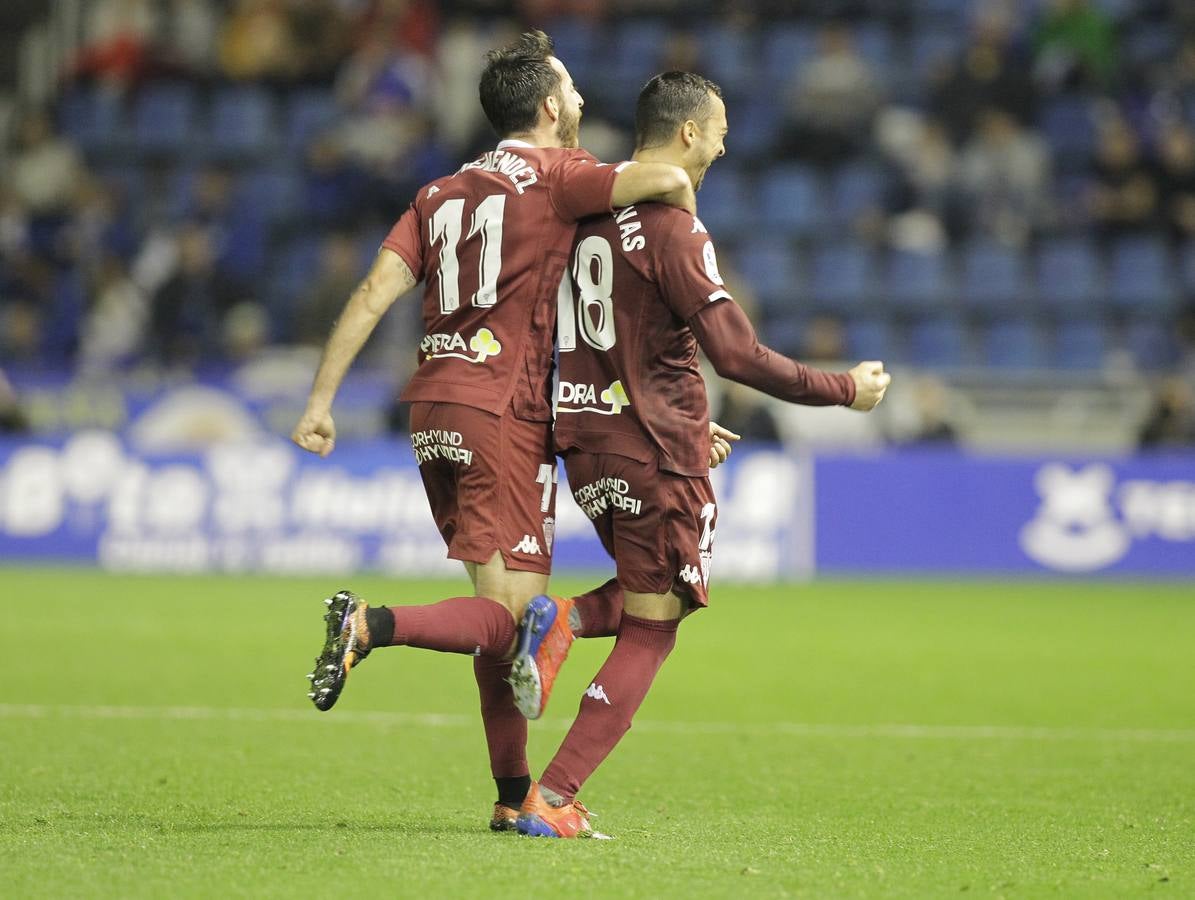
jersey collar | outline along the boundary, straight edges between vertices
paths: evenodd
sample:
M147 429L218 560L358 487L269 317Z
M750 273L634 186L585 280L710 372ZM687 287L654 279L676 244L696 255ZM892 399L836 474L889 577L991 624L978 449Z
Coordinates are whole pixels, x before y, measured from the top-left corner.
M512 139L506 139L498 142L496 149L500 150L512 147L531 149L536 149L534 145L523 141Z

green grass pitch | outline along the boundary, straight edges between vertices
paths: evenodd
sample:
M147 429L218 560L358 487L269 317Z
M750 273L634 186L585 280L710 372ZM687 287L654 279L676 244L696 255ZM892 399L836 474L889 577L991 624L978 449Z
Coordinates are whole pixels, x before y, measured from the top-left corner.
M337 708L321 715L307 701L305 674L320 643L322 600L342 580L139 576L2 568L3 695L0 699L0 894L6 897L536 897L1056 897L1195 897L1195 590L1191 586L1052 582L838 581L760 588L716 585L712 608L688 620L632 731L581 794L613 841L535 841L485 830L492 796L469 659L400 648L378 652L355 671ZM610 641L578 641L543 721L532 724L532 773L546 765ZM461 593L464 582L347 581L373 602L425 602ZM558 590L579 591L584 583L560 579Z

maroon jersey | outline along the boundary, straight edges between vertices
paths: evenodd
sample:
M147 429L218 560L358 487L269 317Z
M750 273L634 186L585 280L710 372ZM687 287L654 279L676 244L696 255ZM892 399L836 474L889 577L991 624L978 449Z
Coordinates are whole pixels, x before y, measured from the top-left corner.
M814 370L760 345L748 320L723 286L712 241L699 219L679 209L648 203L584 222L576 232L570 282L562 283L558 309L559 377L555 444L559 451L575 448L595 453L612 453L644 462L656 460L661 469L683 475L707 475L709 454L708 403L697 356L699 342L719 372L784 400L817 405L853 403L855 386L850 376Z
M522 142L506 140L454 174L425 185L381 245L403 258L415 277L427 283L422 307L425 333L420 345L420 366L400 396L402 400L460 403L500 415L510 406L518 417L540 422L551 420L550 387L555 301L578 219L610 209L612 186L620 166L601 164L584 150L536 148Z

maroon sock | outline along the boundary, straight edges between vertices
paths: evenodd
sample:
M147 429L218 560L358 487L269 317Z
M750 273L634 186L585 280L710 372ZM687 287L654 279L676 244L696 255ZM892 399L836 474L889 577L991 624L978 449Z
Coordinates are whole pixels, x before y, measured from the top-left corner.
M511 668L511 661L482 656L474 658L474 671L479 690L481 712L487 743L493 778L500 779L527 776L529 772L526 750L528 727L527 720L518 710L514 703L512 689L507 681Z
M573 599L580 621L580 630L574 630L575 636L581 638L592 638L613 636L617 634L623 610L623 592L616 579L611 579L599 587Z
M517 627L513 617L506 607L485 597L456 597L429 605L388 607L394 618L394 628L391 645L403 645L445 652L502 658L509 655Z
M656 674L675 643L678 620L657 621L638 618L624 613L614 648L582 699L579 713L558 751L541 778L541 783L567 801L571 801L589 776L609 754L630 727L632 718L644 699Z

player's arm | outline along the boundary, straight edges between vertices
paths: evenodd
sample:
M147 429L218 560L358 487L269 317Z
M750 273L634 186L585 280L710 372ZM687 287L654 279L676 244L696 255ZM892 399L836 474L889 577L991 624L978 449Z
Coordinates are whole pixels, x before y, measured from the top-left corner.
M815 406L841 405L863 411L873 409L883 397L891 378L883 369L882 362L863 362L846 373L830 373L792 360L760 343L751 322L738 304L727 297L706 305L690 318L689 324L701 347L719 375L754 388L784 401Z
M641 202L656 201L684 209L692 214L696 214L696 202L694 188L688 175L683 168L671 164L646 162L622 166L613 183L610 203L615 209Z
M394 302L416 284L416 279L405 261L395 252L383 247L378 253L370 270L351 295L326 344L308 400L305 412L293 432L292 439L299 447L324 457L334 449L335 428L331 413L332 403L349 368L384 314Z

